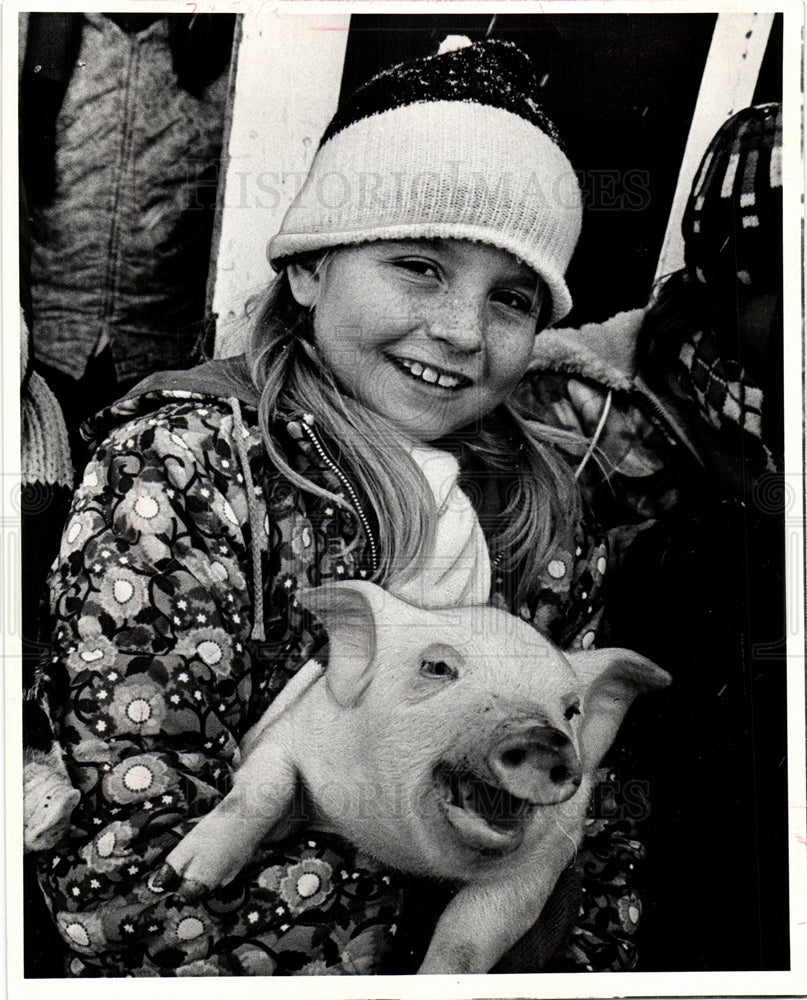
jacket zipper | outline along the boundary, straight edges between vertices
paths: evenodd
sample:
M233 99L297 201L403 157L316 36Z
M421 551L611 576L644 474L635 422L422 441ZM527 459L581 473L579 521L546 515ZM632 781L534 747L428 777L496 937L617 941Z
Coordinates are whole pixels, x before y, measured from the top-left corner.
M370 527L369 521L354 489L348 478L330 457L313 430L304 419L300 421L300 425L309 440L313 445L320 459L337 478L342 485L363 528L369 545L371 566L372 571L374 574L378 567L377 544Z

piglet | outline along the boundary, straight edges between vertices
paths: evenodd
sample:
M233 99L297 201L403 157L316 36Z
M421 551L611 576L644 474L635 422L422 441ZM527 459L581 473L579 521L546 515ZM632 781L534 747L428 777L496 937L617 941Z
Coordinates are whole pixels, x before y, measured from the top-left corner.
M441 916L419 973L485 973L535 923L557 880L579 845L595 772L636 693L668 685L669 675L640 655L620 648L563 653L526 622L487 605L423 611L367 582L353 581L308 591L300 599L326 625L331 646L327 670L309 661L244 740L241 764L229 794L173 849L166 862L190 885L215 887L233 879L265 839L281 839L291 833L293 805L302 786L308 814L297 818L310 828L332 830L395 870L453 881L462 886Z

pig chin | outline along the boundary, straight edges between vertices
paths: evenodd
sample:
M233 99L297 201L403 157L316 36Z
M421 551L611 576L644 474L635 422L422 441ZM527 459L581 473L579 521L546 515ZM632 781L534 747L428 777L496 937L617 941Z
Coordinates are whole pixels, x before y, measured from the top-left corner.
M534 813L535 805L518 798L499 786L492 784L470 771L458 769L442 762L434 770L433 779L443 817L463 846L483 855L500 856L513 852L522 844L526 825Z

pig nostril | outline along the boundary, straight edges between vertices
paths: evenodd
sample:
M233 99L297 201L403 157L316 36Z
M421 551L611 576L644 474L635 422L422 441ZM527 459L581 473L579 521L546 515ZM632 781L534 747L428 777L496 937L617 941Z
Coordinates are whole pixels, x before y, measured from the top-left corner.
M504 752L502 755L502 761L507 765L513 767L517 767L523 763L526 758L526 751L522 748L514 748Z
M549 776L553 783L560 784L568 780L572 775L570 769L564 765L558 765L550 769Z

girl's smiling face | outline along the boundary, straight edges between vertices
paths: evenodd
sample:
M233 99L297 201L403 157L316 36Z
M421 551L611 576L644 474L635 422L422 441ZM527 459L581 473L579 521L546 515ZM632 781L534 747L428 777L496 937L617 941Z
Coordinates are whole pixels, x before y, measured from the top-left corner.
M294 263L287 269L292 292L300 305L314 309L314 333L318 351L343 388L366 407L391 421L413 440L428 443L475 422L507 398L526 371L531 356L543 294L541 278L509 253L489 245L450 239L373 242L336 250L317 269Z

